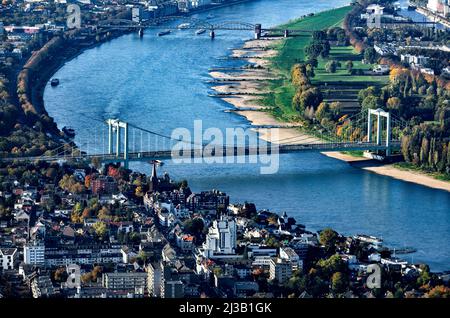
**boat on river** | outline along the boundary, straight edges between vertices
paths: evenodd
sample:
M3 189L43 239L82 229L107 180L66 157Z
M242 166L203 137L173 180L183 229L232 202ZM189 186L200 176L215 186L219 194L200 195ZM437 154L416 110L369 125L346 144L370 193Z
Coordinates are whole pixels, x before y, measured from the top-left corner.
M171 30L164 30L166 31L162 31L157 34L158 36L162 36L167 35L171 33Z
M206 29L200 29L195 32L196 35L200 35L206 32Z
M59 79L55 78L53 79L52 79L50 83L51 83L51 86L55 87L59 85Z
M190 23L183 23L179 25L178 24L178 29L186 29L190 27Z
M363 234L358 234L353 236L353 238L362 242L368 243L376 249L378 249L382 247L383 241L382 239L377 237Z

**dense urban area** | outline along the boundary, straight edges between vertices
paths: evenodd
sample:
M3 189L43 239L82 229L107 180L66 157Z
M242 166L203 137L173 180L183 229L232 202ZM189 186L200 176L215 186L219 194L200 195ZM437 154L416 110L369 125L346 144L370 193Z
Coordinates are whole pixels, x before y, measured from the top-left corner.
M316 233L282 211L266 211L250 202L233 203L227 194L215 189L194 194L189 187L189 176L184 180L172 180L168 173L162 173L159 161L151 162L148 175L131 171L118 164L103 164L95 158L91 162L66 160L57 162L0 160L0 298L135 298L150 297L173 298L272 298L276 297L303 298L446 298L450 297L449 272L433 273L426 264L416 264L402 260L395 255L410 251L396 251L384 245L382 239L362 234L344 236L328 227ZM346 134L349 114L355 109L388 109L410 124L405 129L393 132L401 137L402 166L430 173L447 181L450 174L450 49L448 45L450 34L447 29L404 23L406 18L397 16L395 2L387 0L359 0L345 7L335 9L335 20L312 14L290 24L295 27L317 28L312 34L286 40L278 55L271 60L273 70L285 75L285 79L268 81L272 91L263 98L273 115L284 121L302 121L308 132L324 128L342 136ZM67 0L41 1L3 0L0 9L0 157L42 156L55 150L73 152L71 136L60 130L44 108L42 95L46 83L61 65L84 50L130 31L102 29L98 23L112 18L131 19L132 8L140 8L149 17L186 14L236 1L184 0L114 1L88 0L72 1L82 7L83 25L80 29L66 29ZM409 3L412 7L438 19L444 25L449 25L449 3L445 0L420 0ZM381 284L375 287L370 283L372 263L380 267ZM378 27L370 21L372 13L392 27ZM351 130L355 140L367 132ZM346 95L337 97L336 90Z

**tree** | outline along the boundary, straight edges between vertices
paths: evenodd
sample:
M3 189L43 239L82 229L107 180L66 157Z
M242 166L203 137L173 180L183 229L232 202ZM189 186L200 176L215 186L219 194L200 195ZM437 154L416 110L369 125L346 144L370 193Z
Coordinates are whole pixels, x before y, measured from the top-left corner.
M427 298L450 298L450 288L442 285L438 285L430 290L426 295Z
M91 211L90 209L86 207L83 211L81 217L84 219L86 219L90 217L91 215Z
M331 60L327 62L325 66L325 70L329 73L335 73L337 69L338 65L337 61L333 60Z
M345 65L346 65L346 68L349 74L350 73L351 75L353 68L354 64L353 63L350 59L349 61L347 61Z
M375 63L377 55L375 49L371 47L364 49L364 58L367 62L372 64Z
M307 64L306 67L306 76L309 78L311 78L315 76L314 68L311 64Z
M109 209L105 206L101 208L97 216L99 220L107 220L111 219L111 214Z
M339 234L332 229L330 228L326 228L320 232L319 236L319 240L320 244L324 246L327 251L333 251Z
M273 247L278 248L280 245L280 243L275 237L271 236L266 239L266 245L270 247Z
M106 236L107 231L107 227L105 223L103 222L96 222L93 226L93 227L95 231L96 235L102 239Z
M338 101L336 101L331 103L330 103L329 107L331 112L332 112L334 116L338 116L340 114L342 106L342 103Z
M316 41L323 41L327 39L327 35L325 31L319 30L315 31L313 31L313 40Z
M427 265L422 264L421 266L420 264L420 274L418 278L417 279L417 283L419 287L422 286L426 285L429 283L431 279L429 266Z
M316 87L311 87L313 88L309 88L301 93L300 96L299 101L299 105L297 105L296 109L300 110L304 110L306 107L310 107L317 108L320 103L321 103L323 98L321 93L319 89Z
M322 119L327 118L329 119L331 117L330 114L330 107L328 103L326 102L321 102L318 107L316 112L315 113L316 118L318 119L321 123Z
M137 186L135 190L135 196L138 197L143 197L144 195L143 189L142 186Z
M388 109L397 110L399 110L401 106L401 102L400 98L396 97L391 97L389 98L388 99L386 103L388 108Z
M309 85L309 80L307 75L306 74L306 66L303 64L296 64L292 67L291 72L291 79L292 83L296 86L300 86Z
M66 268L61 267L56 270L53 277L55 282L61 283L66 281L68 277L68 275L65 269Z
M320 53L320 56L323 58L327 58L329 55L331 48L329 41L326 41L322 42L322 49Z
M313 59L317 58L322 52L324 48L323 44L318 42L313 42L313 43L305 47L304 50L305 54L309 57L307 58Z
M331 282L332 286L332 290L337 293L342 293L346 291L348 286L348 281L346 275L340 272L336 272L332 275Z
M196 219L188 219L183 222L183 227L185 232L189 234L193 235L197 237L203 232L204 226L202 219L198 218L194 218Z
M346 265L345 263L338 254L335 254L326 259L320 259L317 263L318 268L320 273L321 273L323 278L327 278L328 279L334 273L338 272L342 272L346 269Z
M362 110L372 109L376 109L380 107L381 106L381 102L380 98L372 95L370 95L363 99L361 106L362 106Z

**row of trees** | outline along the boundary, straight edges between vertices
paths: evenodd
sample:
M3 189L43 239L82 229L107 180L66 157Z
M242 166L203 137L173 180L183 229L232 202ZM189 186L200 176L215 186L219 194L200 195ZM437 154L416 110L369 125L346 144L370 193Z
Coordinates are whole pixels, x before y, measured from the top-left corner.
M305 64L295 64L292 69L291 74L291 79L292 83L296 89L296 92L293 98L292 103L292 107L302 116L315 110L323 100L322 94L318 88L311 85L310 77L314 75L314 65L317 65L317 59L312 59Z
M406 131L402 139L402 153L405 160L410 163L427 170L450 174L450 140L449 131L445 129L440 125L432 123L422 123Z

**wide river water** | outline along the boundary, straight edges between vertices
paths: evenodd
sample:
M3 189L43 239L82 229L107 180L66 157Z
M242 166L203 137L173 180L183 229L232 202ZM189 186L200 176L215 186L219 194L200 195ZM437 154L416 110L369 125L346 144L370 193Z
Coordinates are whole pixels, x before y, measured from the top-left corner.
M205 34L198 36L192 30L176 31L168 36L156 37L157 30L147 30L143 39L136 34L125 35L89 50L64 65L55 75L62 82L57 88L46 86L44 97L46 109L55 119L59 127L68 126L75 128L80 146L89 151L81 141L92 138L102 130L101 120L116 117L144 128L169 135L175 127L193 128L193 120L203 119L203 127L249 127L248 122L243 118L225 111L231 107L219 99L208 97L210 90L208 69L212 67L234 65L238 62L222 59L251 36L251 32L218 31L214 42ZM269 209L280 213L285 211L313 231L329 226L345 234L363 233L382 237L388 246L397 247L411 246L419 249L415 254L403 255L406 260L416 262L427 262L434 271L450 270L450 193L378 175L354 168L343 162L315 153L281 155L279 173L260 176L258 165L230 164L204 164L176 165L168 161L159 171L168 171L173 179L187 179L193 191L219 189L228 193L232 202L250 201L256 203L258 209ZM202 19L213 13L212 21L241 21L273 26L311 12L316 12L345 4L345 0L330 1L326 0L307 1L287 0L256 0L195 15ZM150 165L141 163L130 167L149 173Z

